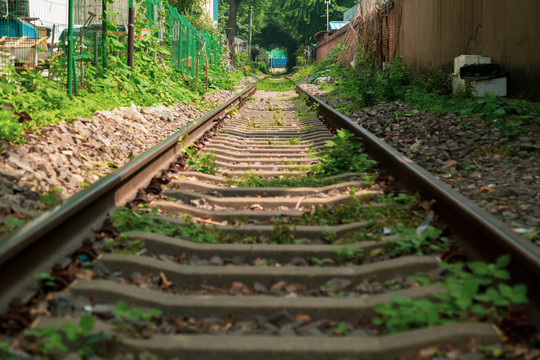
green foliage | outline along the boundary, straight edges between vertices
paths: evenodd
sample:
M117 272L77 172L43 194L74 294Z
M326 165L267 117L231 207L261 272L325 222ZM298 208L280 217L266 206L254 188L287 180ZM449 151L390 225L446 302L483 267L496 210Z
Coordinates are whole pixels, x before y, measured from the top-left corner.
M504 269L510 261L510 255L503 255L497 259L494 264L488 264L481 262L475 262L467 266L461 263L451 265L443 263L440 265L448 271L441 284L447 291L435 294L436 301L423 298L419 299L409 299L396 296L389 302L374 306L374 310L381 315L373 320L373 324L380 326L384 332L393 333L420 327L432 326L474 318L486 320L498 320L508 313L508 308L514 304L523 304L528 302L526 285L520 284L513 287L502 282L510 279L510 274Z
M345 336L350 334L347 324L344 322L339 322L332 330L332 332L336 335Z
M382 71L368 59L371 57L367 54L357 60L357 69L349 69L335 61L335 57L342 49L338 46L333 54L327 59L300 71L295 80L313 73L313 79L325 76L333 77L335 88L331 94L338 94L351 100L355 107L367 107L375 104L396 101L401 101L415 106L417 111L424 110L432 113L437 116L441 116L451 113L465 119L470 117L481 120L499 129L502 134L509 137L520 136L524 131L524 125L533 124L535 120L540 117L540 108L536 105L524 101L514 100L507 100L489 93L485 98L473 98L469 90L458 96L449 95L450 85L448 76L441 71L431 66L426 75L420 79L414 79L399 57L392 60L391 65L388 70Z
M13 217L8 217L7 221L4 226L0 226L0 235L4 234L5 233L10 233L14 231L22 226L28 222L28 219L20 219Z
M18 71L6 66L4 74L0 79L0 98L6 105L0 111L0 139L21 143L24 143L23 132L39 132L40 127L64 120L70 121L79 117L91 117L95 111L130 105L134 103L140 106L150 106L158 104L191 103L197 100L205 90L202 71L195 77L186 76L172 62L172 47L168 32L163 42L140 40L135 41L134 64L134 72L126 65L127 40L121 42L117 36L111 33L108 39L108 60L106 72L102 67L101 61L96 67L89 63L85 63L85 83L79 87L78 96L70 98L59 84L44 77L36 70L26 70ZM217 71L210 71L208 80L210 88L232 89L241 80L241 74L228 74L221 63ZM66 54L52 59L51 71L60 83L66 83ZM136 29L148 28L147 21L138 18ZM108 28L116 32L116 24L112 21L108 21ZM143 38L142 33L138 30L137 38Z
M155 207L150 210L142 208L134 209L130 209L126 207L118 207L117 212L110 213L109 216L115 226L122 232L133 231L150 232L172 237L178 230L178 225L158 220L158 211Z
M446 95L450 94L452 90L451 80L449 74L444 73L442 70L435 67L434 64L431 64L426 74L422 79L424 83L427 92L433 92L441 94Z
M273 79L275 78L268 78L258 82L256 86L258 90L267 91L281 92L290 91L295 89L294 83L287 79L283 78Z
M328 176L352 172L365 172L377 163L376 161L369 159L368 155L362 152L362 143L351 141L354 135L345 129L339 129L337 135L333 139L326 142L326 149L320 156L321 162L316 165L318 173Z
M298 145L300 142L301 141L300 138L294 137L293 138L289 138L288 143L290 145Z
M188 156L187 160L189 165L189 168L203 173L214 175L216 174L218 169L216 165L216 157L214 152L205 153L199 152L197 148L193 147L194 148L187 148L183 149L184 153Z
M363 249L359 248L341 248L337 249L333 249L337 254L337 260L341 263L349 263L360 264L362 263L364 254L363 253Z
M480 98L469 101L463 106L459 112L461 117L465 117L472 116L476 118L482 119L491 125L498 128L503 133L511 137L515 137L521 134L524 121L536 119L540 118L540 108L524 101L519 101L515 100L511 101L506 100L499 96L488 93L485 98Z
M55 357L64 355L68 353L74 352L83 358L88 358L94 355L103 355L104 345L111 337L111 335L103 332L91 333L94 327L94 317L91 315L86 315L80 319L78 326L68 323L61 325L59 329L52 327L45 327L40 330L25 331L25 336L36 340L38 344L37 353Z
M383 227L391 228L401 223L403 223L410 227L415 227L422 221L425 216L425 212L418 205L420 197L401 194L398 198L390 194L387 196L376 196L369 195L361 196L351 196L351 201L333 206L317 206L309 213L305 213L300 217L289 221L290 224L301 225L328 225L345 224L360 221L366 221L367 223L363 232L369 234L377 234L379 239L384 230ZM346 243L364 240L356 236L361 234L350 233L343 238L352 240Z
M353 142L353 134L346 130L340 129L335 137L326 143L327 147L323 151L319 153L320 163L314 165L309 168L309 174L305 176L284 175L279 178L266 179L249 172L244 174L238 179L227 179L228 186L253 187L285 187L324 186L336 183L336 181L328 177L330 176L346 173L364 173L377 163L369 158L367 154L361 153L362 149L361 143ZM369 178L369 174L364 174L365 178Z
M392 253L399 256L404 255L422 255L444 251L449 240L439 235L443 232L429 225L424 231L418 234L416 228L406 228L401 224L397 224L397 237L390 240L394 244Z
M293 38L302 43L307 43L315 33L326 28L326 7L323 0L284 0L277 3L275 16L279 24L288 32L290 32ZM329 10L331 19L337 19L342 18L344 11L356 4L355 0L335 0L330 3ZM302 23L302 27L297 25Z
M37 286L40 293L43 294L48 292L48 289L54 289L56 283L54 277L48 273L43 272L36 275L36 279L38 280Z
M297 68L295 73L291 76L291 80L298 82L312 75L316 72L317 64L312 64L303 67Z
M227 185L241 187L320 187L334 184L339 182L330 178L320 178L312 175L304 176L285 174L277 178L264 178L263 176L257 175L252 172L246 172L241 175L239 179L231 178L227 178L226 181Z
M52 207L60 203L61 199L58 194L64 191L60 188L52 188L49 194L42 195L40 196L40 200L45 203Z
M271 236L271 242L278 244L289 244L293 243L296 237L295 234L295 230L291 230L291 226L287 224L283 224L279 218L274 222L274 227Z
M4 360L18 360L19 358L15 355L12 352L8 343L3 341L0 341L0 358Z
M218 242L219 237L218 231L212 227L198 226L188 218L182 225L168 222L166 217L161 219L156 208L150 210L143 208L133 209L129 209L125 207L119 207L117 212L108 214L114 225L122 232L150 232L166 236L177 237L200 243L214 243ZM117 239L109 241L109 245L112 250L120 252L127 252L131 253L139 251L145 244L139 240L128 240L121 236Z
M144 311L140 308L135 307L130 309L125 301L118 301L116 305L116 309L113 311L113 315L120 316L118 317L128 318L136 320L142 321L148 324L151 324L151 320L152 318L161 316L164 313L158 309L152 309Z

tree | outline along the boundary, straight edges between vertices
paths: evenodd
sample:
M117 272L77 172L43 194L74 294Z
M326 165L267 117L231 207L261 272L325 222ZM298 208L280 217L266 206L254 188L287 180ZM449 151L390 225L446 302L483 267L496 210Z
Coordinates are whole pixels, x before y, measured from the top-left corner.
M314 34L322 30L326 30L326 6L324 0L281 0L279 12L279 24L286 30L291 33L292 37L296 39L303 44L305 44L312 40ZM343 12L356 4L359 0L332 0L331 4L329 8L330 12L330 20L341 20Z
M201 16L203 12L202 4L201 0L168 0L169 5L177 8L180 14L190 16Z
M220 17L228 17L225 25L226 35L233 61L234 61L234 39L239 32L247 41L247 26L250 6L254 7L254 39L258 44L268 48L277 47L286 48L289 59L294 63L294 52L303 45L314 41L313 36L316 32L326 29L326 6L323 0L274 0L270 2L263 0L220 0ZM341 20L344 11L356 4L359 0L332 0L330 8L330 20ZM226 8L228 4L228 13Z
M246 19L249 15L249 8L250 6L257 9L263 9L268 6L266 0L228 0L228 10L227 21L225 27L226 35L228 42L229 50L231 54L231 58L234 62L234 40L237 34L239 14L241 18ZM260 22L264 22L264 12L259 10L256 14L255 19ZM244 20L243 23L248 24Z
M229 0L229 13L226 25L226 38L227 36L229 50L231 54L231 59L234 64L234 51L235 53L234 44L234 40L236 36L237 28L237 17L239 6L242 0Z

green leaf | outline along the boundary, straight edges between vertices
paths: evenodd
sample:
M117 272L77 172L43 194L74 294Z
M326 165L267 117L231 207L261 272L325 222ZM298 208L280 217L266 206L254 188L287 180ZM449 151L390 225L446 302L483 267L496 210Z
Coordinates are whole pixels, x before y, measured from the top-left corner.
M477 280L475 279L470 279L463 282L462 291L462 296L468 298L473 298L478 292L479 284Z
M164 313L159 309L151 309L150 311L149 309L148 316L151 317L158 317L162 315Z
M499 284L498 288L501 295L507 298L511 298L513 294L513 291L511 287L505 284Z
M499 269L504 268L510 263L511 257L509 254L504 254L506 255L503 255L498 258L497 259L495 263L496 265Z
M469 266L473 271L476 274L486 275L488 272L488 266L486 263L482 262L474 262L470 264L469 265Z
M54 350L67 351L67 347L63 344L63 339L62 335L58 333L55 333L50 335L46 344L45 345L50 348Z
M123 312L127 311L128 307L127 303L124 301L118 301L116 305L116 309L115 311L119 312Z
M513 289L514 294L525 295L527 294L528 290L527 285L523 284L517 284L519 285L515 285Z
M79 335L79 331L78 327L72 324L68 323L61 325L61 329L64 333L65 334L67 339L72 342L76 341Z
M493 275L494 277L500 279L506 280L510 280L510 274L507 270L501 269L497 270L493 273Z
M461 310L466 310L471 306L472 302L472 298L468 297L461 297L457 299L456 300L455 302Z
M482 306L478 304L476 304L472 306L470 310L476 315L478 316L482 316L486 313L486 309Z
M94 326L94 317L91 315L86 315L80 319L79 325L82 331L83 335L88 335L92 330Z

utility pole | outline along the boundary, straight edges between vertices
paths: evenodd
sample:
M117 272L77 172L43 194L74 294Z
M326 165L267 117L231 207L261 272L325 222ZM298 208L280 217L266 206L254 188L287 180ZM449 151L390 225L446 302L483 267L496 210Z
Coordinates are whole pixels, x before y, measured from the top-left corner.
M249 31L248 46L248 50L249 58L251 61L251 54L252 36L252 5L250 5L250 9L249 24Z
M329 25L329 6L331 2L331 0L325 0L325 2L327 9L327 32L331 31L330 30Z

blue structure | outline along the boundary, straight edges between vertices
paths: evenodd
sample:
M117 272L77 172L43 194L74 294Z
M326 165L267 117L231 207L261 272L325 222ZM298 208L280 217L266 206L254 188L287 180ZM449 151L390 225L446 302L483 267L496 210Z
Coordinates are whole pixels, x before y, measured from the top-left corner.
M328 25L331 32L337 31L346 25L349 24L349 21L330 21Z
M286 58L281 59L275 58L270 58L269 60L270 68L273 69L285 69L287 66L288 59Z
M0 36L13 37L20 37L25 36L29 38L39 38L39 32L35 29L33 25L23 20L11 16L7 18L0 17Z
M214 21L218 21L218 0L213 0L213 19Z

